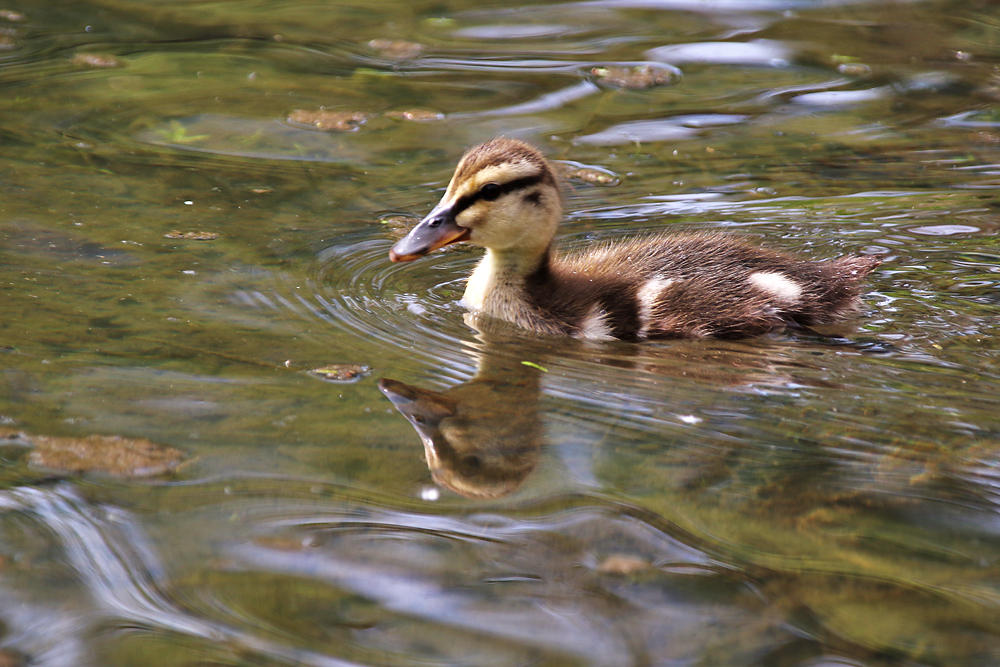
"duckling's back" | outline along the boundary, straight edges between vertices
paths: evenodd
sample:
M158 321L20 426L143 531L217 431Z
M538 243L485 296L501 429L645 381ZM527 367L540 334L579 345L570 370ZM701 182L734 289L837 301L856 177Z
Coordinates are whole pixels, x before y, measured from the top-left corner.
M857 310L863 280L882 260L871 256L850 256L828 261L813 261L754 246L725 235L678 235L632 240L553 260L527 284L530 302L546 322L564 322L564 333L584 338L611 339L639 339L663 337L746 337L779 330L791 324L810 326L835 321Z

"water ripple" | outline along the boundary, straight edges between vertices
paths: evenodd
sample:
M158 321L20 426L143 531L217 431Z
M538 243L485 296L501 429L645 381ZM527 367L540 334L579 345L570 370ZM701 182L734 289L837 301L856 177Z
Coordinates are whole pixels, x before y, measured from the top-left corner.
M155 557L155 551L142 530L127 513L110 507L105 508L89 504L69 485L49 489L23 487L0 494L0 512L18 511L34 517L57 535L71 568L84 584L97 607L108 617L124 620L141 627L177 633L202 640L209 644L229 643L250 651L291 663L328 667L344 667L350 663L268 640L241 630L228 623L199 618L180 608L164 594L158 574L164 570ZM45 642L48 646L68 638L48 635ZM77 653L63 650L60 655L71 660ZM45 664L81 664L62 660Z
M471 268L471 257L462 251L442 253L424 259L419 265L392 265L387 258L392 241L377 239L337 245L320 253L320 267L314 281L309 282L306 295L296 293L297 300L313 314L369 344L376 341L380 348L403 350L437 361L454 355L455 350L465 345L469 335L460 322L463 309L459 304L464 288L465 276Z

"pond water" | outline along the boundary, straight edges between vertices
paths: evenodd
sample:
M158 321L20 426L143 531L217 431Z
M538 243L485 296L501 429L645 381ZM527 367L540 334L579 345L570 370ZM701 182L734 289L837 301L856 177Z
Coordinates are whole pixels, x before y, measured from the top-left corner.
M75 0L7 0L0 11L0 665L311 665L447 665L980 666L1000 663L1000 19L991 2L599 0L559 3ZM412 264L391 265L387 250L437 200L464 148L500 134L534 141L565 173L564 248L662 230L720 230L818 259L862 252L886 257L868 283L863 315L816 336L789 333L750 340L591 344L466 326L459 300L477 251L457 246ZM179 449L187 458L168 473L143 477L51 463L40 448L114 438ZM422 441L441 459L429 469Z

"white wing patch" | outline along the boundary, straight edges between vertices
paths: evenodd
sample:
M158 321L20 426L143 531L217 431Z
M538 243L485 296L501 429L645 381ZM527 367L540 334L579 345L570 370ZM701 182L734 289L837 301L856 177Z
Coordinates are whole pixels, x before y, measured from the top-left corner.
M649 280L637 291L636 298L638 303L640 328L638 337L643 338L645 337L652 323L653 315L653 310L658 298L664 290L675 282L675 280L662 278L657 277Z
M587 339L596 340L615 340L607 323L605 318L606 314L595 304L580 325L580 336Z
M749 281L758 288L768 293L782 304L791 305L799 301L802 291L802 286L781 273L773 272L754 272L749 277Z

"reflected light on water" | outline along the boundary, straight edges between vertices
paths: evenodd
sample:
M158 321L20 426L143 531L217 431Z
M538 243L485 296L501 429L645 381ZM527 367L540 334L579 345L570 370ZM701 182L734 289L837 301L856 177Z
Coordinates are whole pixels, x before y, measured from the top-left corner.
M88 503L68 484L49 488L22 488L0 492L0 511L19 513L35 520L58 536L56 546L64 552L66 563L85 588L97 609L79 612L88 623L67 623L68 629L77 631L93 623L95 612L111 623L179 634L211 643L227 643L264 656L320 667L344 667L350 663L275 643L225 624L199 618L187 612L169 599L162 588L166 582L163 569L157 560L154 550L137 522L125 512L116 508L94 506ZM86 662L76 646L78 637L54 634L51 627L46 627L45 642L35 639L51 657L47 665L78 665ZM18 618L14 615L15 631Z

